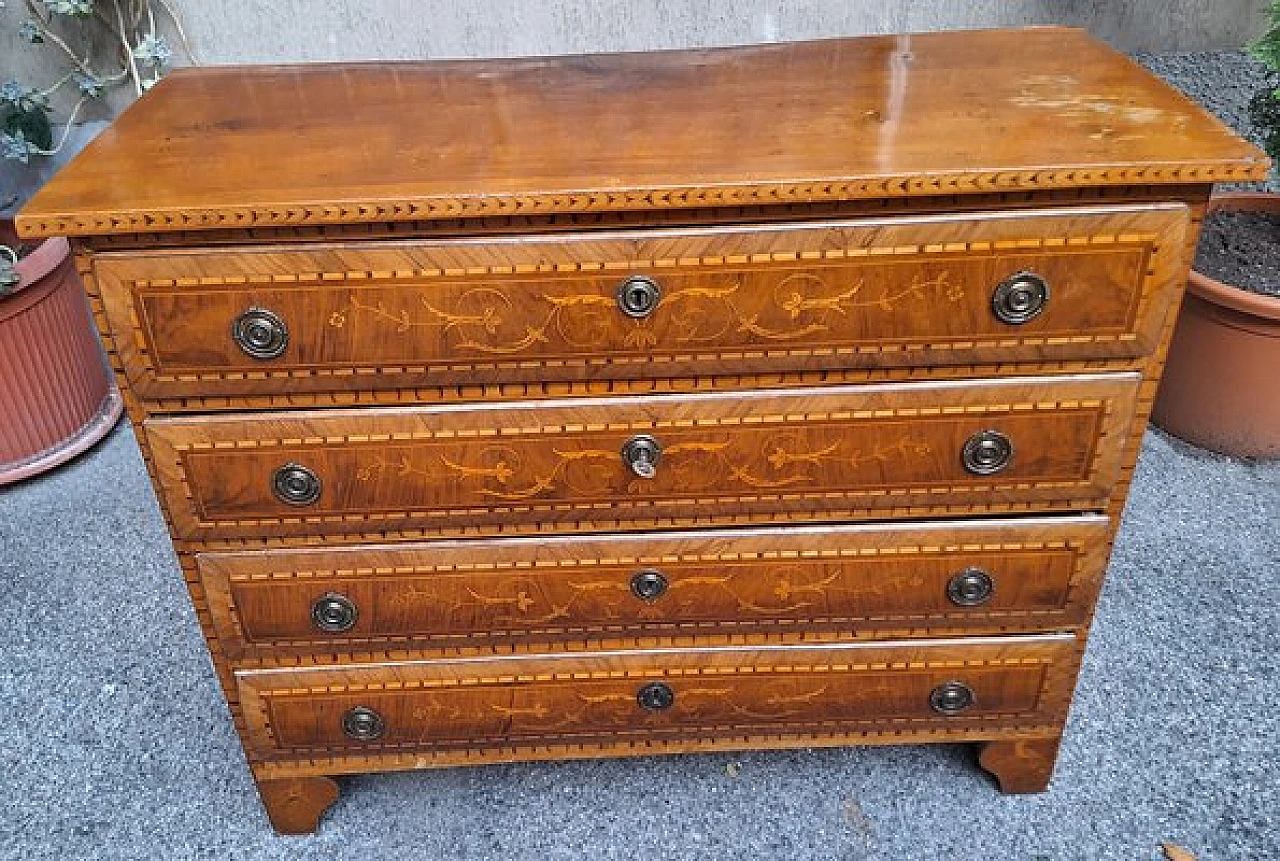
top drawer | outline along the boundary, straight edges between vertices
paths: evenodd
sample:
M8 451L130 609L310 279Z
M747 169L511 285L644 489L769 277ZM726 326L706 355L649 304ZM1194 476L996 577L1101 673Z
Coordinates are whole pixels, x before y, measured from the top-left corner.
M806 370L1081 360L1140 356L1153 349L1173 292L1167 289L1179 269L1188 209L1180 204L995 212L720 228L675 229L109 253L93 260L113 336L132 385L142 397L238 396L529 382L712 376Z

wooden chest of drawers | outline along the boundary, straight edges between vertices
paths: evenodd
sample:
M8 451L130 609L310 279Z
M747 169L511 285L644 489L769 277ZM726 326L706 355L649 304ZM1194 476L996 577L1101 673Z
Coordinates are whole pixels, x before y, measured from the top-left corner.
M1266 158L1180 96L1077 31L1046 29L841 40L720 50L555 59L178 71L128 111L27 206L18 221L26 236L70 234L227 699L272 823L282 831L311 830L337 793L334 775L527 759L861 743L982 742L981 762L1011 792L1046 788L1205 199L1213 182L1263 177Z

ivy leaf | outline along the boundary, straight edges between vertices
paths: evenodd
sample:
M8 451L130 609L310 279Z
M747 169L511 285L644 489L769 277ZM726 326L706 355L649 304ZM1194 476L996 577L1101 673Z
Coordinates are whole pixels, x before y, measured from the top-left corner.
M33 44L40 44L44 42L44 30L36 21L29 19L23 21L18 30L19 37Z
M71 77L82 95L88 98L96 98L101 97L104 91L104 84L101 79L96 76L77 72Z
M172 58L172 50L163 36L149 34L141 39L132 52L134 58L145 63L157 71L167 64Z
M48 98L33 88L25 87L16 80L9 80L0 86L0 105L7 105L18 111L25 112L45 111L49 109Z
M94 10L94 0L43 0L45 6L51 13L63 15L86 16L91 15Z
M1252 123L1262 136L1263 146L1274 159L1280 160L1280 91L1269 86L1255 94L1249 104L1249 112Z
M5 115L3 123L3 133L13 138L18 138L24 144L38 149L47 150L53 147L53 133L46 111L42 108L26 110L12 106ZM5 158L15 158L17 142L5 141Z
M1280 71L1280 0L1272 0L1268 12L1271 28L1255 41L1248 45L1249 53L1273 71Z
M12 133L6 132L0 132L0 157L16 160L25 164L29 162L29 157L32 152L32 146L20 129Z
M0 104L16 107L18 106L26 90L17 80L9 80L0 85Z
M1248 46L1248 50L1251 55L1273 71L1280 71L1280 27L1271 30Z

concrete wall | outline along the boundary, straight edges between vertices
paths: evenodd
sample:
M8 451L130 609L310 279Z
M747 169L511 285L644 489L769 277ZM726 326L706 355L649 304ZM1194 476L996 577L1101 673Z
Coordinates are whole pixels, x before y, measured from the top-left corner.
M1123 50L1178 51L1237 47L1261 30L1263 0L170 0L183 19L198 61L207 64L401 58L507 56L718 45L854 34L1045 24L1069 24L1085 27ZM49 46L35 48L18 40L15 29L26 14L22 0L0 1L0 80L15 76L29 83L55 81L62 73L57 52ZM132 98L122 87L107 104L89 109L87 119L102 118Z
M376 0L336 2L313 0L177 0L199 53L208 62L278 62L333 59L503 56L645 49L803 39L837 35L1041 24L1069 24L1086 27L1124 50L1190 50L1239 46L1257 30L1264 0L893 0L446 0Z

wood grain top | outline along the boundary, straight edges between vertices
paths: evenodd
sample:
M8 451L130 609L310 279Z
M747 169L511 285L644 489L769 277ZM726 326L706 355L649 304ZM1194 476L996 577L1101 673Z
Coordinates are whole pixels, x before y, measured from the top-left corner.
M176 71L125 113L29 202L16 221L27 237L578 212L709 207L1045 188L1262 179L1269 165L1264 155L1178 92L1078 29L1047 28L856 38L718 49L528 59L186 69Z

